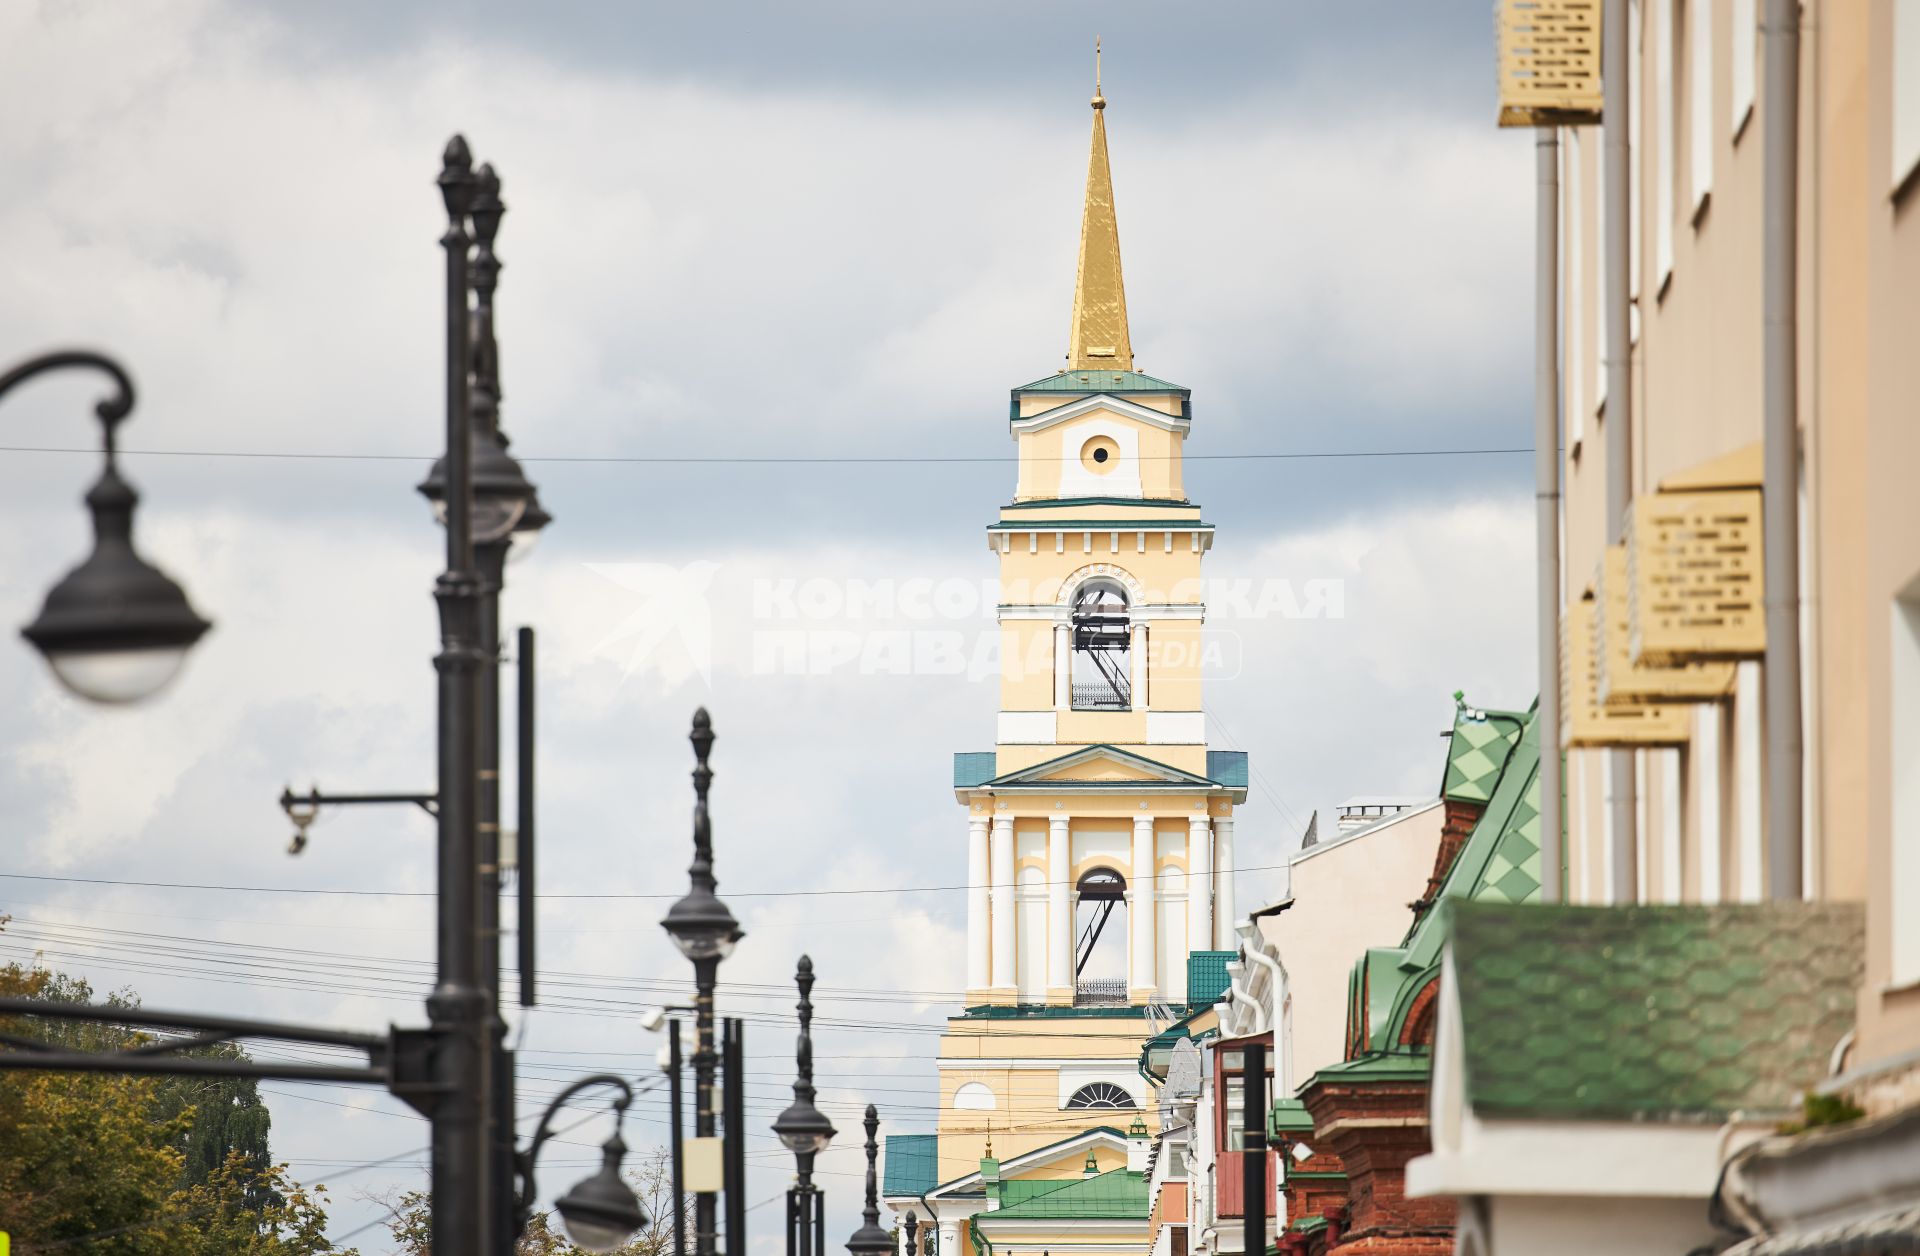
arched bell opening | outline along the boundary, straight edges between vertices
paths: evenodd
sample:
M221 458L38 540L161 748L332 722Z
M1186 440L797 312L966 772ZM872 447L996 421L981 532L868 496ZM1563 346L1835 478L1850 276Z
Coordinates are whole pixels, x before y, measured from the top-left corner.
M1125 878L1111 868L1095 867L1081 874L1075 886L1075 1006L1124 1006L1128 1005L1127 968L1127 887ZM1116 924L1111 918L1117 913L1122 917Z
M1070 615L1071 635L1071 709L1084 711L1131 711L1131 631L1128 595L1118 583L1104 578L1087 581L1074 592Z

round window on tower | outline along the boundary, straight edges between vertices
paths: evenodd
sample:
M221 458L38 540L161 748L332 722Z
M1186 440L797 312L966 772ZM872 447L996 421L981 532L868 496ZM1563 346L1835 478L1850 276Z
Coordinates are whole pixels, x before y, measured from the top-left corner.
M1110 472L1117 466L1119 459L1119 446L1113 438L1104 435L1091 438L1083 446L1080 452L1080 460L1084 468L1091 473L1104 475Z

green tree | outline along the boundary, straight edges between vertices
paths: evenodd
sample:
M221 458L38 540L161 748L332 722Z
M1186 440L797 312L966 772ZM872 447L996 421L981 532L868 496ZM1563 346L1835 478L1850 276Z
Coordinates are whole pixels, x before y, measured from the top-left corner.
M54 1245L101 1256L304 1256L329 1250L322 1190L300 1188L266 1154L264 1110L251 1083L231 1088L195 1087L192 1080L136 1075L0 1070L0 1224L22 1253ZM33 1017L0 1017L0 1032L73 1050L108 1051L142 1042L143 1036L113 1025ZM0 966L0 995L69 1002L96 1001L89 983L44 969ZM107 997L110 1006L138 1006L130 991ZM216 1149L219 1158L196 1171L189 1162ZM246 1058L235 1048L227 1047L230 1058Z

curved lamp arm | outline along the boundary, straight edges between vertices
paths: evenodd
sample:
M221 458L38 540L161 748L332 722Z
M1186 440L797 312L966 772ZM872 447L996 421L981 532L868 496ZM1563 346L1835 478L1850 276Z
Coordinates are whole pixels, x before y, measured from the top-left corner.
M115 427L130 414L135 405L135 392L129 376L117 362L101 353L85 350L60 350L43 354L28 360L0 375L0 398L19 384L46 373L69 368L93 368L109 376L116 387L116 394L98 401L94 410L103 426L103 450L110 460L115 452Z
M627 1081L613 1074L597 1074L580 1079L562 1090L546 1109L527 1148L514 1156L521 1179L520 1191L515 1202L523 1223L530 1216L536 1193L534 1170L537 1158L544 1144L555 1135L551 1127L554 1119L572 1097L595 1086L611 1086L620 1090L620 1097L612 1102L617 1127L634 1098L634 1091Z

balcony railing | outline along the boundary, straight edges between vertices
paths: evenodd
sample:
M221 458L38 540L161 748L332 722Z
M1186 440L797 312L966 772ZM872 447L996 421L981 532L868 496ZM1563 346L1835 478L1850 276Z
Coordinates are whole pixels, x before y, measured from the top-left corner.
M1071 705L1073 710L1084 711L1127 711L1131 709L1130 694L1124 687L1117 692L1106 683L1072 683L1071 688Z
M1128 990L1126 980L1121 978L1080 979L1076 984L1075 1007L1123 1007L1129 1005Z

